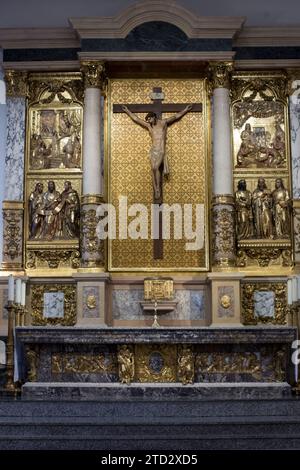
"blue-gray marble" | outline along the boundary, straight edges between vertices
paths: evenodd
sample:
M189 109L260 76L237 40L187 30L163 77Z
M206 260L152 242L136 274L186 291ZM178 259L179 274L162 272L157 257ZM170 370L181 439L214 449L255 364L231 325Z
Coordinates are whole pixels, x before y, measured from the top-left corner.
M298 90L298 94L294 95L290 98L290 126L291 148L292 170L293 198L300 198L300 90Z
M278 46L269 46L267 47L242 47L232 48L236 51L235 60L255 60L276 59L280 60L287 59L300 59L300 47L292 46L286 46L282 47Z
M173 312L163 313L163 318L169 320L203 320L205 317L205 290L181 290L177 289L174 296L174 300L178 302ZM113 291L112 300L113 319L132 320L143 319L149 317L143 311L140 303L144 298L144 293L143 289L119 289Z
M23 200L24 161L25 141L25 97L8 97L7 102L7 131L6 144L5 167L5 179L4 200Z
M77 53L80 52L80 48L52 48L43 48L39 49L39 48L34 49L26 48L24 49L6 49L3 54L4 62L9 62L32 61L49 61L74 60L78 59Z

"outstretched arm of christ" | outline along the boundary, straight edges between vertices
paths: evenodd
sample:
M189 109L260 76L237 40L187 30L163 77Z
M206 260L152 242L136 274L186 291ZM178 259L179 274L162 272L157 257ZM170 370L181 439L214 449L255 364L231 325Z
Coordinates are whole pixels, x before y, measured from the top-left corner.
M193 104L190 104L187 106L181 111L166 119L164 121L169 125L180 119L188 112L192 110L193 106Z
M149 124L147 122L140 118L135 114L130 111L127 106L123 105L122 108L125 113L136 123L148 129L149 128Z

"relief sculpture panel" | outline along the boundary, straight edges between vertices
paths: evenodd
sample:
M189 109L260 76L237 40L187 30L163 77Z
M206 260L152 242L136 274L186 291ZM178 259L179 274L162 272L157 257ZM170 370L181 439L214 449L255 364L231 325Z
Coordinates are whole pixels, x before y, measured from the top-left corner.
M232 107L233 153L235 192L235 204L237 220L236 229L236 235L238 248L237 255L237 264L241 267L252 266L267 267L271 265L291 266L292 262L292 206L290 181L289 148L288 132L287 77L279 72L261 72L258 77L257 72L237 72L234 77L232 83Z
M36 73L29 76L26 145L25 223L26 255L26 269L76 269L79 265L80 202L82 174L82 127L83 81L80 73Z

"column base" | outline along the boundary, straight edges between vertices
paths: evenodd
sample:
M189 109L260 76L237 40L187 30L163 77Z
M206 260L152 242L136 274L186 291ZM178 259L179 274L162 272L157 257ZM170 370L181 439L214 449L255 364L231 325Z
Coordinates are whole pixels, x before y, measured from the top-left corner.
M88 194L83 196L82 195L81 208L81 263L80 270L89 270L104 271L106 262L105 258L105 245L104 240L99 240L97 233L97 225L100 219L97 214L97 210L99 206L103 201L102 196L97 194Z
M233 195L217 195L213 197L212 205L213 227L213 265L222 268L234 267L236 264L235 226L235 209Z
M23 267L23 223L24 201L3 201L2 207L3 217L3 261L1 264L1 269L9 271L21 271Z

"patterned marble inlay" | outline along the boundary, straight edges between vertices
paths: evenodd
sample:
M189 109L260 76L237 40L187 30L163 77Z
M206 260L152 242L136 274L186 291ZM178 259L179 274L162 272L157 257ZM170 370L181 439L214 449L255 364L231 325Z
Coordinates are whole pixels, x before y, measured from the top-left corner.
M258 290L254 292L254 313L255 317L274 317L275 315L275 293L271 291L258 291Z
M300 198L300 94L299 89L294 95L290 97L290 115L291 149L292 165L293 187L293 198Z
M46 318L63 318L64 316L64 293L62 292L45 292L44 295L44 300L43 317Z
M178 302L174 311L169 313L163 314L163 319L186 320L201 320L205 318L205 293L201 290L175 290L174 300ZM113 299L112 306L113 315L114 319L131 320L135 320L142 319L149 316L143 314L144 313L140 303L144 298L144 291L141 289L131 289L129 290L114 290L112 296Z
M6 145L5 168L5 181L4 200L23 200L23 187L24 165L25 124L25 97L7 97L7 136Z

